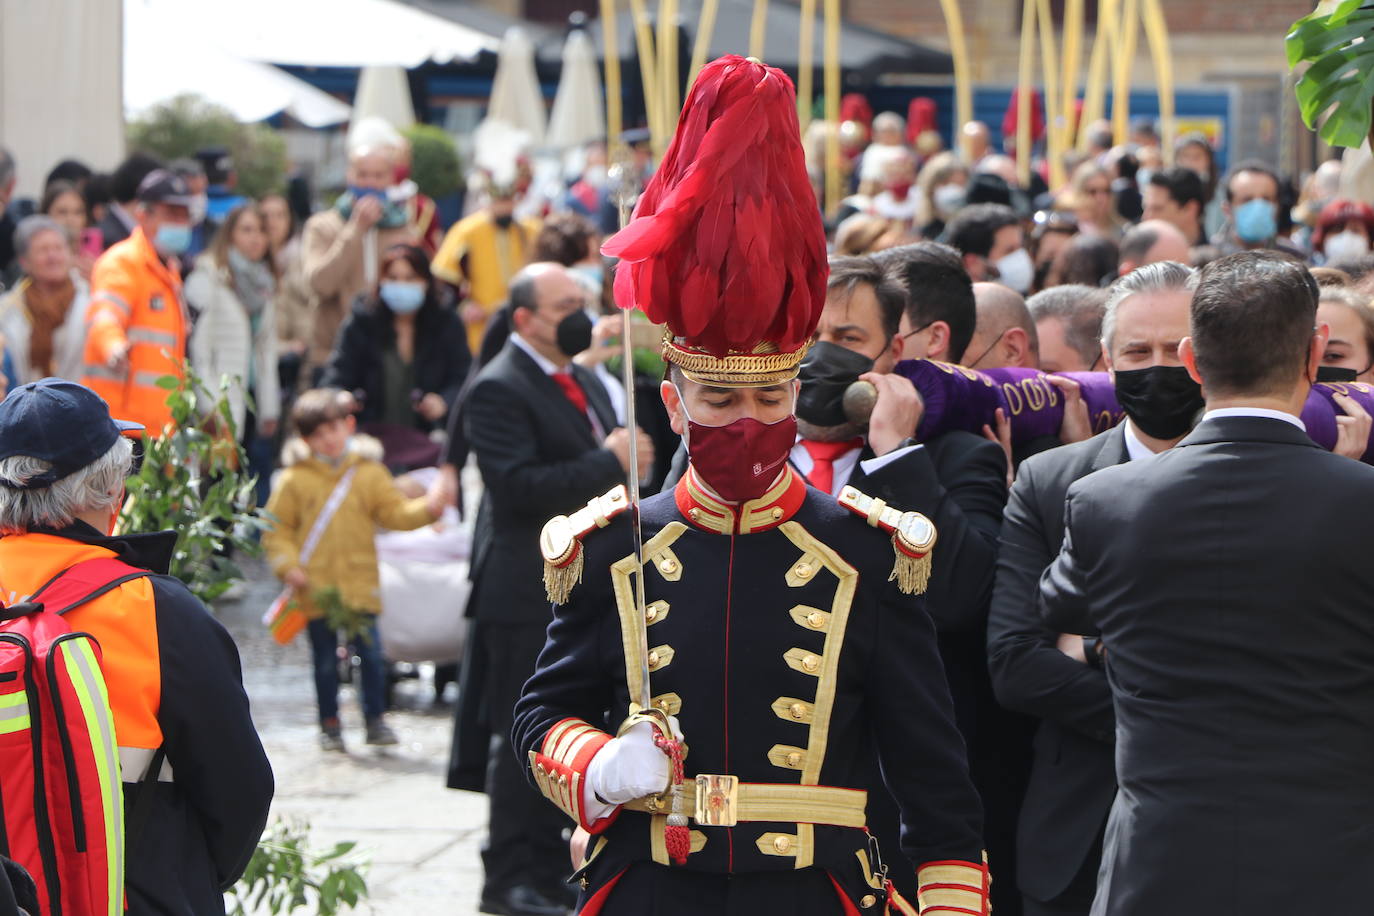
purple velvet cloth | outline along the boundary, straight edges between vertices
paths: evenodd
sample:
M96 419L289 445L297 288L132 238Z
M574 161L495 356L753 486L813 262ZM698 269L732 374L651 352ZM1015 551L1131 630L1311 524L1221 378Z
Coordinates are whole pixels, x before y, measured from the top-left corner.
M1064 402L1060 391L1045 380L1046 373L1032 369L1003 369L975 370L931 360L904 360L897 363L894 372L910 379L921 394L925 407L917 438L926 439L954 429L980 434L984 425L994 425L994 410L1002 407L1010 420L1013 445L1048 436L1057 436L1062 422ZM1094 433L1105 431L1118 423L1124 415L1116 400L1111 380L1105 372L1063 374L1079 383L1091 417Z
M1324 382L1314 385L1304 407L1301 416L1310 437L1323 448L1333 449L1337 440L1337 428L1336 417L1345 413L1332 398L1338 393L1347 395L1368 412L1374 415L1374 387L1366 383L1346 383ZM1370 440L1361 459L1365 463L1374 465L1374 438Z
M1057 389L1043 379L1046 373L1031 369L1003 369L975 370L930 360L903 360L893 370L913 381L926 406L916 435L923 440L956 429L980 434L984 425L993 426L995 409L1001 407L1010 419L1013 445L1018 445L1037 438L1058 435L1063 415L1063 398ZM1335 393L1345 393L1374 415L1374 386L1363 383L1319 383L1313 387L1301 416L1312 439L1325 449L1333 449L1337 440L1337 416L1344 413L1332 398ZM1105 372L1061 373L1079 383L1088 408L1094 434L1118 424L1124 415L1116 399L1110 376ZM1374 438L1361 460L1374 465Z

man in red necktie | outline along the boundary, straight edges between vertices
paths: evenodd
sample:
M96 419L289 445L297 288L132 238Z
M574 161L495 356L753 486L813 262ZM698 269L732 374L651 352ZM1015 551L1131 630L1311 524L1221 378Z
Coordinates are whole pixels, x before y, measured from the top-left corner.
M869 258L836 258L831 261L826 302L817 331L819 346L802 371L804 385L808 380L808 369L815 359L851 362L855 368L870 367L858 377L873 384L879 395L867 427L845 419L833 425L813 413L808 421L804 404L799 404L799 439L789 458L813 487L836 495L855 473L871 473L908 453L917 445L913 437L922 409L918 393L906 378L889 374L902 355L904 340L897 332L905 300L900 284ZM842 354L833 348L842 348L850 353Z
M462 403L463 428L482 475L485 492L475 531L469 630L448 786L488 792L491 824L483 851L482 911L527 916L556 916L566 911L566 853L560 816L525 781L523 769L509 746L511 710L525 680L531 675L552 613L542 583L538 535L548 515L575 510L612 485L623 481L630 468L630 431L619 426L607 392L592 373L571 363L573 356L590 346L592 328L582 287L562 265L537 262L513 277L510 292L513 331L503 350L480 371ZM653 443L639 430L638 472L642 478L653 462Z

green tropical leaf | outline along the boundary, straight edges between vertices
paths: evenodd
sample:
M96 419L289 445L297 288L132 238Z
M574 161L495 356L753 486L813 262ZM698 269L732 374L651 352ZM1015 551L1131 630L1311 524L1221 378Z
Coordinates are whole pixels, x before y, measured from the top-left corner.
M1287 56L1291 68L1306 63L1310 65L1295 85L1295 93L1305 123L1333 146L1358 147L1370 136L1374 101L1374 3L1357 0L1343 0L1333 6L1328 4L1295 22L1286 37Z

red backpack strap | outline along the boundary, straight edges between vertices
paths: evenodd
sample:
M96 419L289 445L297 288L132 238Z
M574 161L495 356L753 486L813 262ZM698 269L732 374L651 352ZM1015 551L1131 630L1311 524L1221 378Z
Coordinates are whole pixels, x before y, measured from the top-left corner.
M40 605L50 612L62 615L111 591L126 582L152 575L148 570L138 569L112 556L83 561L59 573L33 593L26 603Z

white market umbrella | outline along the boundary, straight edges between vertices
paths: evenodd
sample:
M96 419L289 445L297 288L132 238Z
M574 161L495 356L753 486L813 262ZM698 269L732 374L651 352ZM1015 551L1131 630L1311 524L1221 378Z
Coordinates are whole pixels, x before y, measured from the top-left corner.
M542 145L545 133L545 110L543 96L534 66L534 47L527 33L520 26L508 29L500 44L495 75L485 120L501 122L524 133L534 146Z
M576 29L570 33L565 43L562 56L562 69L544 145L559 150L574 149L592 141L604 138L606 131L602 87L594 45L584 30Z
M124 0L123 102L126 115L134 117L181 94L193 93L227 109L241 122L257 122L285 112L309 127L322 127L345 122L352 116L350 107L311 85L271 65L236 57L177 22L182 6L167 0Z
M185 32L213 35L221 45L248 59L274 63L305 66L361 67L387 64L409 69L430 61L442 63L473 61L483 50L496 51L496 41L489 35L394 0L237 0L229 7L221 0L180 0L177 16ZM188 15L199 19L199 23L187 22Z
M399 66L373 65L362 68L353 104L354 121L369 117L379 117L400 131L404 131L415 123L413 103L406 71Z

